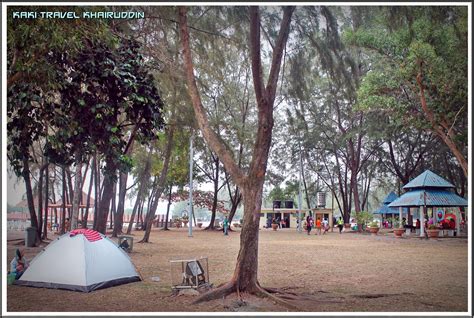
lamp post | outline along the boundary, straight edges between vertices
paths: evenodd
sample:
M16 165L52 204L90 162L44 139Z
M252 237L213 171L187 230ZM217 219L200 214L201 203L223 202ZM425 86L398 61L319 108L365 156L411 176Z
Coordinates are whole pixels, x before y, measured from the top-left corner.
M300 145L300 159L299 179L298 188L298 208L299 206L298 215L298 232L301 233L302 231L302 221L301 217L302 201L301 185L302 177L302 170L303 168L302 163L301 144Z
M189 212L190 210L189 218L188 237L192 237L192 230L193 210L193 143L194 131L193 131L190 137L190 150L189 177Z

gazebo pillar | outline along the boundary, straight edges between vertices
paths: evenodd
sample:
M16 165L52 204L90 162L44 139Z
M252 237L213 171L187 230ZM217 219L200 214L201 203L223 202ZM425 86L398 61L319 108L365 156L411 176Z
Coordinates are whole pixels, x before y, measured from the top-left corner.
M459 236L460 234L460 230L461 216L460 209L458 206L457 209L455 211L456 221L455 219L456 227L456 236Z
M424 207L422 206L420 206L420 237L424 237L424 222L425 224L424 215Z
M403 228L402 221L403 217L402 215L403 211L403 207L401 205L399 208L399 228Z

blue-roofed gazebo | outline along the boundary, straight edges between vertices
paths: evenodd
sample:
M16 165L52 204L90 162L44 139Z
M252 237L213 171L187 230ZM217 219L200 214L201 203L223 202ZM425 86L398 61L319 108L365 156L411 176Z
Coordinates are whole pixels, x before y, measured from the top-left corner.
M464 207L468 206L467 200L459 196L453 192L455 186L429 170L428 169L403 187L407 192L389 204L388 207L393 208L399 208L400 216L402 213L402 208L419 207L421 212L421 224L424 225L424 218L427 213L427 208L432 208L434 213L434 207ZM460 233L460 216L457 212L456 223L456 232ZM424 236L424 230L423 226L420 226L420 236ZM436 221L436 217L432 216L435 223Z

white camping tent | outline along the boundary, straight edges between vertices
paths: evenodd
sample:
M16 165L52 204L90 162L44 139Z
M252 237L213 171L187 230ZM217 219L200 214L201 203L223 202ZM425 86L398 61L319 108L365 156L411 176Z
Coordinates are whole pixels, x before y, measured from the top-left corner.
M32 260L30 265L22 276L14 284L27 286L64 289L87 292L116 285L124 284L141 280L128 255L111 240L104 235L90 229L78 229L65 234L51 243L39 254Z

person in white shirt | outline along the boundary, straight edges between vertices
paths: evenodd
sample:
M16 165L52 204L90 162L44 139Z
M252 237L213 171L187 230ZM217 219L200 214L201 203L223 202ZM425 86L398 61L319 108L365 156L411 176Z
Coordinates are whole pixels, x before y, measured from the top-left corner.
M325 218L324 218L322 223L323 227L323 235L327 233L325 232L328 232L329 228L329 224L327 219Z

